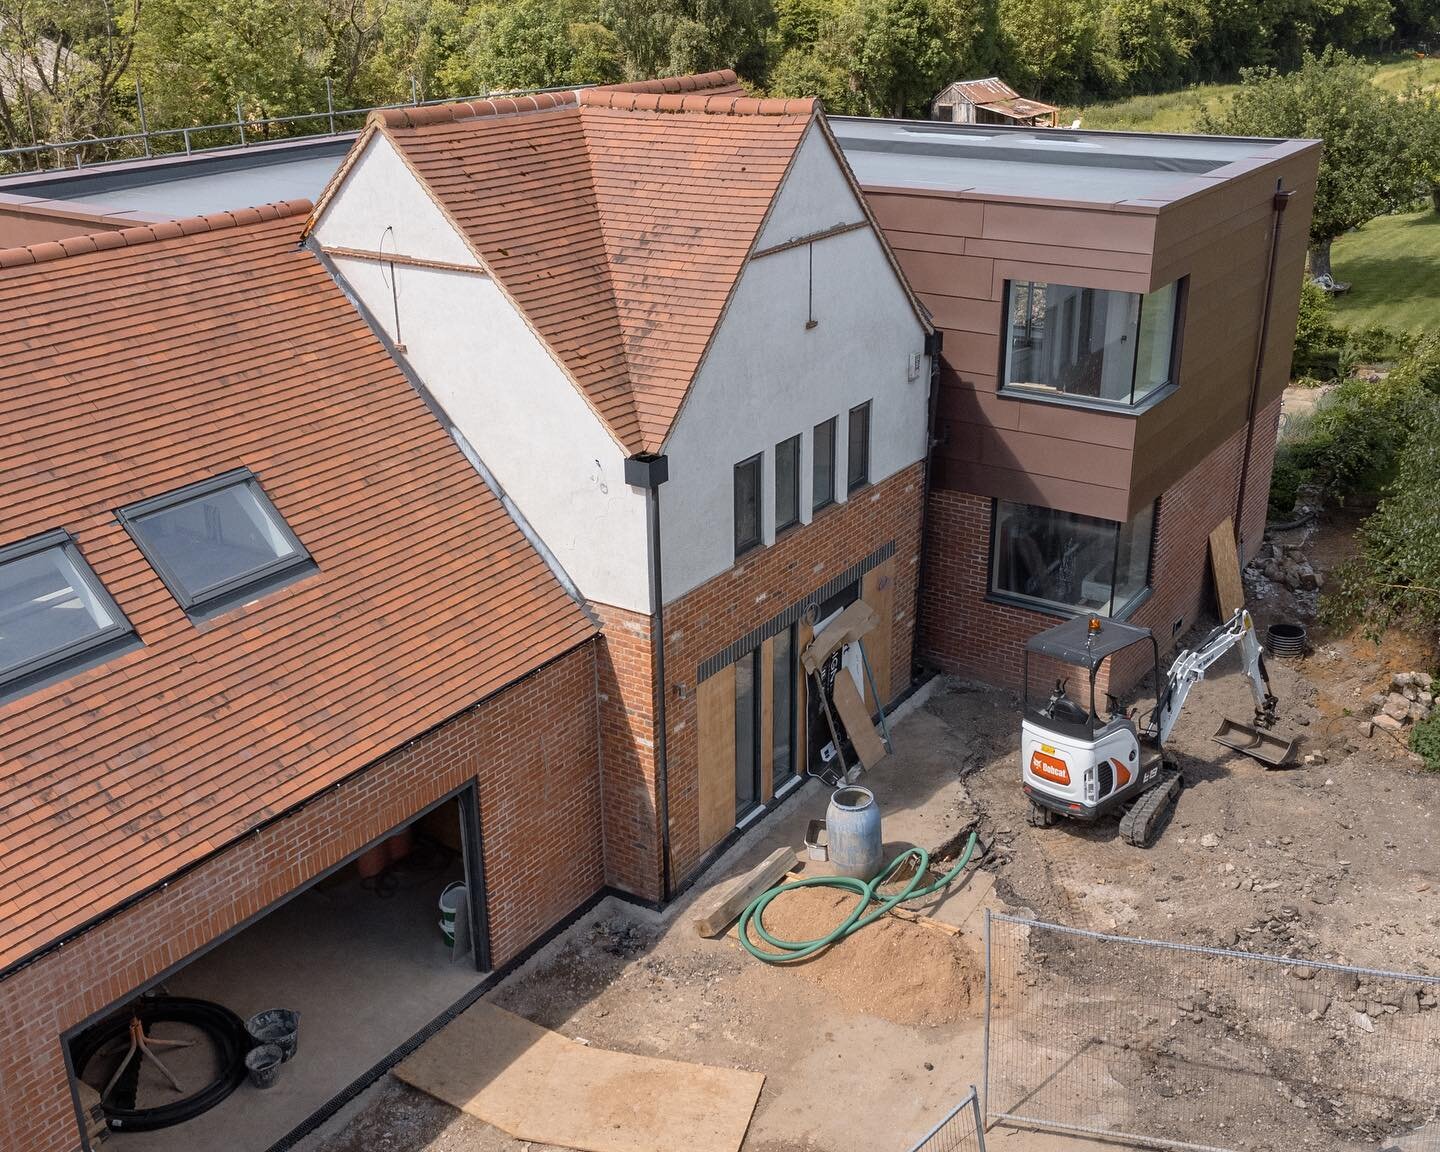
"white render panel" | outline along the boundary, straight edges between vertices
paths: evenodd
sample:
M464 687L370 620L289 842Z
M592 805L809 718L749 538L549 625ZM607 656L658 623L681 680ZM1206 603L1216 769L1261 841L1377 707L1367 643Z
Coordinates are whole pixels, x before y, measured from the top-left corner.
M756 249L760 251L835 227L865 220L864 212L819 125L812 123L802 141L760 236Z
M367 252L386 251L423 259L479 267L478 260L386 138L376 132L325 208L312 233L324 248L346 248Z
M401 336L413 369L587 599L643 613L651 611L645 493L624 483L624 453L513 306L484 274L396 265ZM345 280L394 340L393 308L387 268L375 262L337 257L334 261Z
M736 463L763 451L762 536L767 545L774 540L775 444L802 433L801 517L810 521L812 426L837 416L836 495L844 500L849 409L872 401L870 478L872 485L921 460L926 452L930 363L923 357L924 329L874 232L867 227L752 260L746 267L721 326L666 445L670 479L661 489L664 596L668 602L733 567L733 468ZM810 255L813 251L813 328L806 329ZM908 379L909 356L921 355L920 373ZM868 499L864 488L851 498Z

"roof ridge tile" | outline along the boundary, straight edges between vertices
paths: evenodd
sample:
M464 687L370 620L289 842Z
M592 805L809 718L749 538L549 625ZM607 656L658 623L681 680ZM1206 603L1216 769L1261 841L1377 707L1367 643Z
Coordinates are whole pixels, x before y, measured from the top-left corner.
M295 216L308 216L312 209L311 201L298 199L234 211L227 211L72 237L25 246L0 249L0 269L42 264L66 258L124 247L132 247L158 241L233 228Z
M597 86L588 91L647 94L669 94L686 93L710 89L732 87L739 84L738 74L732 69L727 68L704 73L679 75Z
M691 113L737 116L810 116L821 106L818 98L760 98L731 94L713 94L702 91L683 93L654 93L619 91L598 88L580 90L577 101L583 107L642 112Z
M572 90L553 92L544 92L512 96L501 96L475 100L377 110L370 114L370 122L391 128L417 128L428 125L460 121L482 117L524 113L574 106L577 98Z

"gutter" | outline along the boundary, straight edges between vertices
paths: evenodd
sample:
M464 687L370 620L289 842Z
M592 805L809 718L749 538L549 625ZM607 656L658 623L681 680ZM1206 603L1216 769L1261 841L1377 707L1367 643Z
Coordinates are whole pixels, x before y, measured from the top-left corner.
M1284 213L1295 191L1281 188L1281 181L1277 180L1277 186L1272 201L1272 222L1271 237L1267 260L1266 286L1261 323L1247 408L1246 435L1233 525L1235 538L1242 565L1245 550L1243 531L1243 520L1252 452L1256 411L1265 362L1265 350L1269 334L1273 301L1275 268Z
M933 488L934 450L939 442L936 432L940 383L939 379L943 345L943 332L937 327L926 333L924 350L930 361L929 385L930 391L927 408L926 447L922 480L922 497L920 527L920 559L916 590L916 627L912 644L912 671L917 662L917 651L921 641L919 622L922 609L921 600L927 587L931 548L928 543L929 504Z
M659 636L655 646L655 683L653 706L656 728L655 743L658 815L660 828L661 866L661 905L669 903L672 886L671 845L668 786L667 725L667 681L665 669L665 633L659 489L668 479L668 456L661 454L638 454L627 458L624 463L624 474L627 484L644 489L647 497L647 528L650 559L650 590L654 607L655 632Z

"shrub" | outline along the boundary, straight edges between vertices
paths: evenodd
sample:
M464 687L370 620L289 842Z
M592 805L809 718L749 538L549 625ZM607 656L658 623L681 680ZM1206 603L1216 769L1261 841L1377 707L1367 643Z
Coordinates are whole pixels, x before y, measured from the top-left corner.
M1343 332L1332 322L1333 304L1328 294L1307 277L1302 282L1293 359L1294 374L1333 380L1339 373L1339 359L1344 340Z
M1428 719L1417 722L1410 733L1410 749L1421 756L1427 770L1440 773L1440 711L1435 711Z
M1277 449L1273 467L1269 497L1268 518L1275 521L1284 521L1293 514L1301 487L1308 479L1308 475L1295 460L1293 452L1285 445Z
M1340 502L1361 493L1380 491L1393 473L1397 456L1404 445L1416 420L1433 398L1417 381L1414 372L1394 372L1382 380L1372 382L1354 378L1341 382L1317 407L1304 435L1287 443L1293 463L1320 484L1327 498Z

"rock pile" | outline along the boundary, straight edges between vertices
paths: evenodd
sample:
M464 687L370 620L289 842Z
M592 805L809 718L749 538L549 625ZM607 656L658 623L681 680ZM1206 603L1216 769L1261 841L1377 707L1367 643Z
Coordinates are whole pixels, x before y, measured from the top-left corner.
M1393 733L1400 733L1410 724L1430 718L1435 708L1434 680L1428 672L1401 672L1394 675L1388 692L1376 692L1368 700L1375 713L1361 725L1369 736L1377 728Z
M1273 583L1286 585L1293 591L1316 591L1323 587L1323 577L1307 560L1300 545L1272 542L1263 544L1255 559L1251 561L1251 567L1259 571Z

